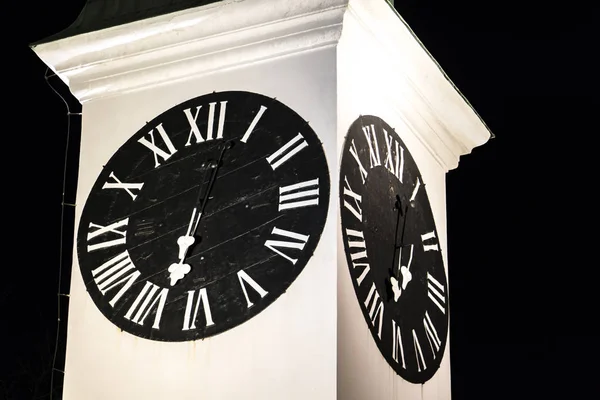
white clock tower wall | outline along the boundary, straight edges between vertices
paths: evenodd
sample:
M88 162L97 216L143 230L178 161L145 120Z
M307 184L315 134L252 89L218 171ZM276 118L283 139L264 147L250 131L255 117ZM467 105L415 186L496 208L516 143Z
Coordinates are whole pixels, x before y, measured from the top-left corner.
M73 266L64 399L70 399L232 399L236 398L259 399L335 399L335 374L336 308L334 288L336 280L334 247L327 244L334 242L336 237L335 218L329 217L314 256L287 292L260 314L239 326L216 336L195 342L165 343L145 340L121 331L107 320L97 309L87 294L76 260ZM335 48L329 48L280 58L213 74L187 78L178 82L84 103L78 194L77 198L82 200L86 198L102 167L116 149L149 120L174 105L201 94L214 91L245 90L273 96L299 113L321 136L330 167L331 180L335 180L336 149L335 140ZM330 205L329 215L336 216L333 200ZM338 194L332 189L331 198L336 199ZM78 207L77 218L82 210Z
M456 166L460 155L468 153L474 146L469 137L476 137L480 145L490 136L486 128L448 81L434 61L421 46L393 9L383 2L351 0L344 21L344 26L338 47L338 144L338 154L342 151L349 126L361 115L379 116L394 128L418 164L425 183L434 216L447 275L448 257L446 222L445 173ZM450 337L448 339L440 366L434 376L424 384L414 384L403 379L392 370L381 354L366 324L354 291L345 255L341 225L338 221L337 255L338 265L338 398L346 400L380 399L425 400L443 400L451 398L450 354ZM457 113L454 117L448 118L451 113Z
M183 101L213 92L246 91L277 99L307 121L322 143L331 183L327 220L313 256L286 292L259 314L225 332L197 341L165 342L145 339L121 330L103 315L86 289L76 250L73 258L63 399L68 400L151 400L248 399L441 400L450 399L450 370L449 339L439 371L424 385L409 383L396 374L382 357L366 325L354 292L345 256L340 225L339 182L341 152L349 126L361 115L377 115L393 126L417 162L429 195L444 259L447 266L445 173L457 166L459 157L487 140L489 132L385 0L322 0L286 1L259 0L225 1L43 43L34 48L39 57L62 79L83 105L80 163L75 221L82 217L83 206L104 167L116 150L151 120Z

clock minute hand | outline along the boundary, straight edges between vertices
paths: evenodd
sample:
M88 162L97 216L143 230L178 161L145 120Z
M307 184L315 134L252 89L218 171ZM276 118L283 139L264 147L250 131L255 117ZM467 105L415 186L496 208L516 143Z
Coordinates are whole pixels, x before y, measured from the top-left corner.
M191 266L184 263L188 251L195 241L194 235L197 229L201 217L203 213L210 193L216 179L217 173L225 152L233 146L232 141L224 145L217 162L209 162L201 183L197 198L194 204L196 205L193 209L186 234L178 238L177 242L179 249L179 262L171 264L169 268L171 285L172 287L179 280L191 271ZM210 179L204 196L202 196L202 190L209 174L211 173ZM202 199L201 206L198 205Z
M205 207L216 178L219 167L220 168L225 151L233 147L233 142L230 141L224 145L222 149L218 160L214 163L209 164L209 168L207 171L213 170L210 179L205 195L202 198L200 190L196 202L197 205L202 199L202 203L192 230L191 231L192 236L196 233L199 222L204 212ZM190 235L189 229L187 234Z

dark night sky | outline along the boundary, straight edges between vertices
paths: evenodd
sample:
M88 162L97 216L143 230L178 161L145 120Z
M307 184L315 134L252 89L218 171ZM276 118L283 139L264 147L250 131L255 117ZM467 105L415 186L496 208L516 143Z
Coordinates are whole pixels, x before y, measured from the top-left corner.
M460 166L447 175L448 232L451 298L451 351L453 400L600 398L598 317L595 279L599 263L593 259L596 242L592 222L593 159L589 154L597 130L597 43L592 40L593 25L598 26L597 10L583 1L543 2L396 0L396 8L497 137L461 159ZM4 252L12 263L5 263L0 298L2 336L4 340L0 381L0 400L48 399L50 376L56 334L58 269L60 253L60 216L64 151L67 126L66 107L44 81L45 66L26 45L60 31L75 19L85 0L36 3L35 17L20 13L15 31L4 39L16 53L5 61L5 88L9 88L9 114L3 114L4 151L15 157L3 169L6 216L20 219L5 228L10 237ZM64 265L63 290L68 292L69 265ZM61 378L58 372L55 398L59 399ZM63 345L59 346L57 367L61 368Z

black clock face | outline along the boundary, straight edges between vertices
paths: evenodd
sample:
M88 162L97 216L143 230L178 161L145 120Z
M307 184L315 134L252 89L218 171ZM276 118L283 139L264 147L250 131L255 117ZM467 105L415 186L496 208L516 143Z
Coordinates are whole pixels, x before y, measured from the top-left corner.
M78 258L82 276L90 296L103 314L118 327L139 337L163 341L186 341L209 337L234 327L257 315L287 290L309 261L319 241L327 215L330 184L328 168L320 140L305 120L279 101L255 93L237 92L214 93L192 99L172 108L150 121L117 150L100 173L83 208L77 239Z
M397 133L379 117L362 116L351 125L346 139L342 156L340 178L340 207L343 239L347 261L355 292L367 325L379 350L392 368L403 378L414 383L422 383L430 379L438 369L444 353L448 330L448 304L446 276L436 229L425 186L416 163Z

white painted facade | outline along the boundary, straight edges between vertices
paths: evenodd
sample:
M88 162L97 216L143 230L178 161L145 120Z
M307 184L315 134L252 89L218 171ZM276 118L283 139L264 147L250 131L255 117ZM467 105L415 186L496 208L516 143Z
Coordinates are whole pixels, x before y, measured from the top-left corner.
M394 373L380 354L366 326L352 288L341 239L337 189L340 154L347 129L360 114L375 114L394 126L420 167L428 189L444 255L447 261L445 195L445 173L458 165L459 157L489 139L489 131L396 14L383 0L296 0L274 2L267 0L231 0L39 45L33 49L46 64L60 76L83 105L83 114L76 222L90 190L102 168L115 150L152 118L187 99L215 91L246 90L277 98L309 122L323 143L332 182L328 221L314 256L287 292L259 315L233 329L204 340L186 343L151 342L120 331L100 313L86 292L75 254L72 272L64 390L64 400L145 399L149 400L248 399L365 399L450 399L450 366L449 341L440 371L424 385L409 384Z

